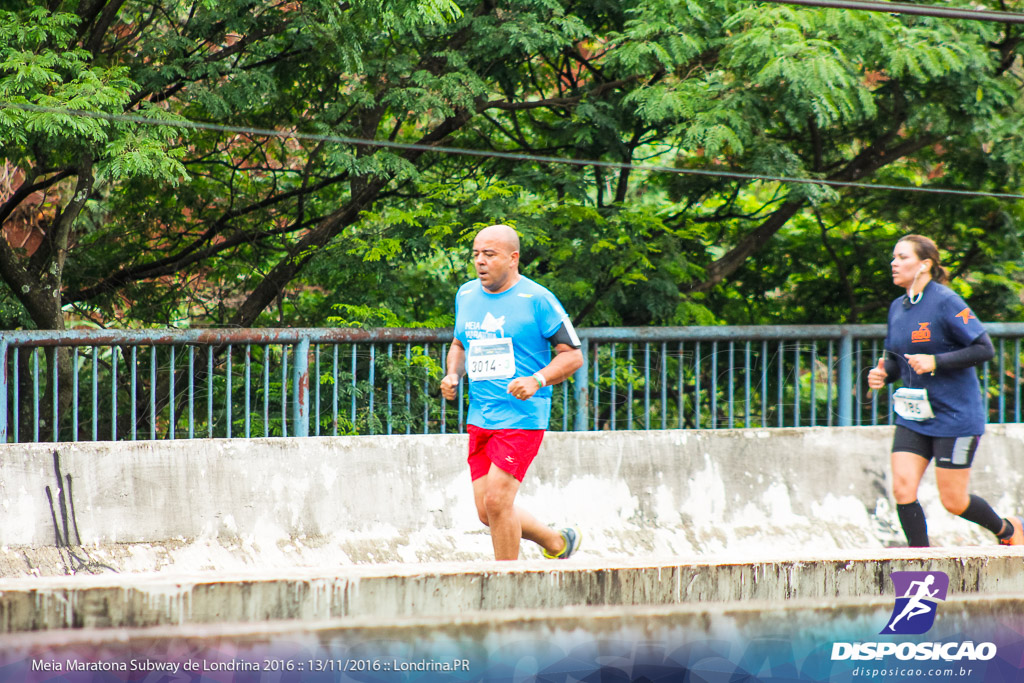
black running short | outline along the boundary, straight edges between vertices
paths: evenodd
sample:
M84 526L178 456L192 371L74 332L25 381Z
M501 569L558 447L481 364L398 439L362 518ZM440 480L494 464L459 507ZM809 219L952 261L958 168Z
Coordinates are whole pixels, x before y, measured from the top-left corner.
M936 467L947 469L970 469L981 436L936 437L920 434L902 425L897 425L893 441L892 452L910 452L934 461Z

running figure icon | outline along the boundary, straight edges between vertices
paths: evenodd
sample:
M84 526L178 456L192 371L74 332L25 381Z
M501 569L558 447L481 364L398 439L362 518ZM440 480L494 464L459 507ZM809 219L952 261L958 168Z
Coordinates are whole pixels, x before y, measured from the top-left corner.
M881 632L883 634L921 634L929 631L935 621L937 610L937 603L945 600L949 587L949 579L945 573L937 571L894 571L891 575L897 597L887 624Z
M898 621L905 617L909 620L916 616L931 613L934 609L934 603L924 602L924 598L934 598L939 592L938 588L934 592L928 589L934 582L934 575L929 574L923 581L912 581L907 592L903 597L909 599L901 613L888 625L888 630L895 631L895 626Z

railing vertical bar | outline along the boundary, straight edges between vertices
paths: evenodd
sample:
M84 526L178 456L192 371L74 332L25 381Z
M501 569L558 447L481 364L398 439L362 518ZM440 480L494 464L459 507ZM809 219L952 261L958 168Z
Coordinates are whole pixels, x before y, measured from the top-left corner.
M262 378L263 384L262 388L263 396L263 413L262 417L263 427L263 437L269 437L270 415L270 371L271 355L269 345L261 345L262 351Z
M1005 339L1000 338L999 343L999 357L998 366L999 388L998 408L999 416L999 423L1005 423L1005 360Z
M168 428L168 438L172 440L175 439L176 413L175 381L176 349L173 343L169 349L169 390L168 394L169 398L168 409L169 407Z
M811 345L810 372L810 427L816 426L816 388L817 366L817 340L812 340Z
M614 431L616 427L617 393L617 374L616 351L616 343L610 343L611 381L610 408L611 430Z
M650 430L650 343L645 341L644 346L644 430Z
M99 437L98 433L99 411L99 402L98 395L99 391L98 380L98 352L99 350L97 346L92 346L92 397L93 419L92 440L97 441ZM15 426L18 425L16 420Z
M628 374L629 382L627 392L627 430L633 430L633 390L635 367L633 353L633 345L631 341L627 347L627 352Z
M667 429L667 384L668 386L667 376L668 368L667 343L662 342L661 347L660 365L661 369L661 430Z
M213 347L208 345L207 350L206 384L207 386L207 437L212 439L214 430L213 407L214 407L213 362Z
M338 392L339 372L339 344L332 344L332 375L333 379L332 384L332 435L337 437L338 429L339 396Z
M1021 379L1020 375L1022 367L1021 348L1021 341L1018 337L1014 343L1015 352L1014 363L1014 422L1021 423Z
M463 382L464 377L460 377L460 380L457 386L457 401L458 405L457 424L457 433L461 433L465 432L464 425L465 418L464 411L467 401L467 397L464 392L468 392L468 380Z
M288 437L288 432L287 404L288 396L288 364L289 346L285 343L282 347L281 387L281 433L282 437Z
M861 348L862 344L862 340L858 339L854 341L854 351L855 373L853 379L856 401L852 404L856 412L856 416L855 425L862 425L862 398L861 384L862 362L862 352Z
M79 402L79 347L75 346L72 353L72 381L73 385L72 392L72 441L78 441Z
M321 361L321 345L317 343L314 347L314 374L311 378L311 382L314 387L314 410L311 411L311 416L315 423L314 436L320 436L321 389Z
M252 344L246 343L244 349L244 395L243 426L245 438L251 438L251 376Z
M59 374L58 370L59 364L59 347L54 347L52 352L51 371L52 401L52 441L55 443L59 441Z
M878 396L880 392L872 392L871 399L871 425L878 425ZM877 340L872 339L871 344L871 367L875 366L879 358L877 344Z
M783 390L784 382L784 344L781 340L778 344L777 355L777 395L776 410L778 418L777 423L778 427L784 427L784 394Z
M698 339L695 343L694 362L694 376L695 380L694 391L694 410L695 420L694 425L696 429L701 429L701 376L700 372L701 354L701 343Z
M447 401L442 395L440 398L440 433L445 434L447 430ZM445 345L441 345L441 348L439 352L439 358L440 366L443 368L442 373L446 373L446 356ZM448 348L450 351L450 344Z
M375 374L375 357L376 345L372 342L369 347L369 388L368 393L369 397L368 414L368 432L371 436L375 433L374 424ZM460 406L460 416L461 414L461 404Z
M411 361L412 356L411 354L412 344L407 342L405 355L406 365L405 370L406 378L405 403L406 435L411 434L412 426L412 406L411 393L412 389L411 378L411 370L412 366Z
M794 365L793 374L794 396L794 427L801 427L801 421L800 401L801 397L800 392L801 377L800 373L801 369L800 364L801 344L799 340L795 340L794 347Z
M563 412L562 419L562 431L569 431L569 418L570 410L569 387L570 382L568 380L561 382Z
M226 351L225 376L225 432L227 438L232 438L232 433L233 412L232 409L232 386L233 382L232 365L232 344L228 344Z
M599 379L599 355L600 343L593 343L593 351L592 355L593 361L593 378L592 376L593 388L592 392L593 398L593 409L594 413L593 422L593 428L596 432L599 428L600 399L601 393Z
M735 396L734 392L735 344L731 339L728 343L728 350L727 354L728 362L728 369L727 373L728 379L728 387L727 391L728 403L728 426L731 430L734 426L734 400Z
M387 378L386 392L387 402L387 415L386 434L392 435L392 421L393 399L393 388L391 375L389 371ZM387 343L387 353L388 365L390 366L393 359L393 343Z
M717 383L718 347L718 341L712 341L711 362L710 414L711 428L716 430L718 427L717 397L718 389Z
M111 433L111 441L117 442L117 362L119 346L111 346L111 394L112 398L111 405L111 414L112 418Z
M684 351L684 344L681 340L677 346L677 395L678 428L681 429L685 427L684 416L684 360L685 356Z
M573 423L573 431L586 431L589 419L590 399L590 391L587 370L587 360L589 356L590 338L585 336L580 339L580 351L584 361L583 365L574 372L572 377L575 412Z
M40 406L39 393L39 348L37 347L32 349L32 357L33 395L33 441L38 443L39 439Z
M769 361L767 340L762 340L760 361L761 373L761 425L763 429L768 426L768 373Z
M429 431L430 387L429 367L425 364L424 369L424 379L422 397L423 395L423 433L428 435ZM424 355L428 360L430 357L430 345L428 343L424 345ZM443 405L444 400L443 397L441 400Z
M13 351L12 394L13 392L12 401L13 417L12 432L13 440L16 444L20 439L19 433L20 413L20 365L21 347L14 347ZM94 348L94 363L93 361L94 375L93 410L94 420L94 432L93 439L97 440L96 427L97 401L95 385L96 381L95 376L95 371L96 365Z
M188 374L189 380L188 385L189 439L194 438L195 422L194 405L195 373L194 369L195 351L195 347L190 345L188 348L188 364L189 370Z
M137 440L137 407L136 403L137 393L137 346L131 346L130 361L130 392L129 396L130 412L130 421L131 423L129 432L131 440Z
M833 368L837 366L834 362L834 341L830 339L828 343L827 355L826 390L826 426L832 426L833 422L833 384L832 380L833 376Z
M751 428L751 343L749 340L744 343L744 387L745 391L744 396L744 428Z
M294 357L291 386L292 394L292 435L296 437L309 437L310 395L309 387L310 383L309 360L310 337L302 336L294 346Z
M8 443L8 392L9 388L8 361L9 349L11 348L6 340L0 338L0 443ZM17 347L14 347L14 353L17 354Z
M850 334L844 331L841 336L838 352L838 426L852 426L852 421L852 340Z
M155 441L156 437L157 416L156 415L157 393L157 345L151 345L150 380L150 439Z
M350 416L353 432L356 428L357 407L356 402L357 376L357 343L351 345L352 354L351 361L351 395Z

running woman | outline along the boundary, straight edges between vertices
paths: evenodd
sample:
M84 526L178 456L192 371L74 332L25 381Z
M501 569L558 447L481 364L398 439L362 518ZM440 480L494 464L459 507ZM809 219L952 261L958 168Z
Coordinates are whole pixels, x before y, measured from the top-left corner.
M463 371L469 375L470 403L468 418L470 473L479 520L490 529L495 560L517 560L521 537L539 544L547 558L566 559L578 550L582 536L575 526L555 531L513 503L521 483L540 446L550 418L551 386L569 378L583 363L579 340L563 307L550 291L518 273L520 242L517 233L508 225L492 225L481 230L473 241L473 260L478 278L462 285L455 298L455 334L446 359L447 373L440 383L443 397L454 400Z
M918 487L930 462L935 462L937 486L942 504L951 513L989 529L1003 545L1024 545L1024 525L1019 517L1002 518L985 500L968 492L970 470L986 420L975 367L995 356L992 343L982 324L959 296L946 286L949 273L941 266L938 248L930 238L909 234L895 245L891 267L893 283L907 291L890 305L884 358L868 374L868 387L877 390L898 379L904 385L893 394L896 426L891 455L894 494L899 519L910 547L928 547L929 543L926 519L918 498Z

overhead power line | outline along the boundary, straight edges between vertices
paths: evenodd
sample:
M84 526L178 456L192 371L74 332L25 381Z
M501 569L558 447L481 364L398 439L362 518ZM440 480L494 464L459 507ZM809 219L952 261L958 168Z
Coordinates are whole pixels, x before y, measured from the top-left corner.
M789 177L721 170L696 169L647 164L561 157L489 150L478 150L437 145L406 143L334 135L314 134L178 120L159 120L131 114L111 114L20 103L0 102L0 107L39 113L50 113L106 120L186 129L205 130L262 137L303 140L361 146L510 160L518 162L533 162L584 167L596 167L748 180L864 189L874 191L882 190L1004 199L1024 199L1024 194L974 191L952 188L922 187L903 185L874 184L833 180Z
M1024 24L1024 13L1020 13L980 9L956 8L931 5L921 5L891 2L881 2L865 0L761 0L762 2L797 5L822 8L830 8L926 16L943 18L1020 24Z

